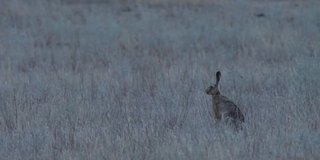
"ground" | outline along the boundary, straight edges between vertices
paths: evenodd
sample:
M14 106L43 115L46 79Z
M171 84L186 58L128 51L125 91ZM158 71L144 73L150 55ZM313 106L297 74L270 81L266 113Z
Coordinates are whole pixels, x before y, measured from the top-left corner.
M216 0L197 0L104 1L100 0L88 1L61 0L55 2L47 0L12 0L14 1L0 1L0 159L8 160L61 159L93 160L106 159L184 159L250 160L289 159L320 159L320 97L320 2L314 1ZM239 106L245 115L245 121L242 131L234 132L230 127L215 122L211 105L211 97L205 94L205 89L215 82L215 73L219 69L222 73L220 91Z

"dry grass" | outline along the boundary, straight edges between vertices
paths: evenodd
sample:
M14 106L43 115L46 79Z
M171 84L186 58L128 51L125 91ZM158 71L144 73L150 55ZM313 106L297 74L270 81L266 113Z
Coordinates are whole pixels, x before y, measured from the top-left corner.
M320 80L320 16L319 5L316 1L293 2L289 1L275 2L222 1L208 5L194 4L164 4L158 5L142 3L62 3L36 0L32 1L0 1L0 159L16 160L21 159L218 159L319 159L320 141L319 110ZM236 102L245 114L246 121L243 132L235 133L230 128L215 123L212 114L210 97L204 93L204 89L214 81L214 74L218 69L224 73L220 91ZM263 13L262 17L256 16Z

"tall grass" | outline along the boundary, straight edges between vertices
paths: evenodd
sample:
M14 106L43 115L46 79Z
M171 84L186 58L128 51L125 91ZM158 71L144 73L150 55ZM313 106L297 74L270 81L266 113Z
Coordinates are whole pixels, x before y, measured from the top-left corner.
M140 2L80 3L63 3L67 1L30 1L14 0L0 2L0 159L17 160L24 159L246 159L319 159L320 141L319 110L320 80L320 4L314 1L294 2L221 1L209 4L201 1L197 4L186 3L166 4L163 0L160 4ZM222 70L221 91L239 105L245 116L244 130L235 134L232 129L213 121L210 97L204 93L204 89L214 82L214 75L217 70ZM256 17L260 13L264 13L264 17Z

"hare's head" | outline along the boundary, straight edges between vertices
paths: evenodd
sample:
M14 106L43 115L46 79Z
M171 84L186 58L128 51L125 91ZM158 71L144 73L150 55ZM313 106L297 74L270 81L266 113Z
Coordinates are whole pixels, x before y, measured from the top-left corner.
M216 74L216 82L214 86L210 86L206 89L206 93L209 95L216 95L220 94L218 86L220 80L221 74L221 73L219 70Z

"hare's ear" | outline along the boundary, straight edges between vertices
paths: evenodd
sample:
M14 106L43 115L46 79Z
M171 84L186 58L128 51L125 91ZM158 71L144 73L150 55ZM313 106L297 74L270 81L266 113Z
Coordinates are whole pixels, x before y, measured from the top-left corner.
M217 72L216 73L216 85L218 86L221 76L221 72L219 71Z

